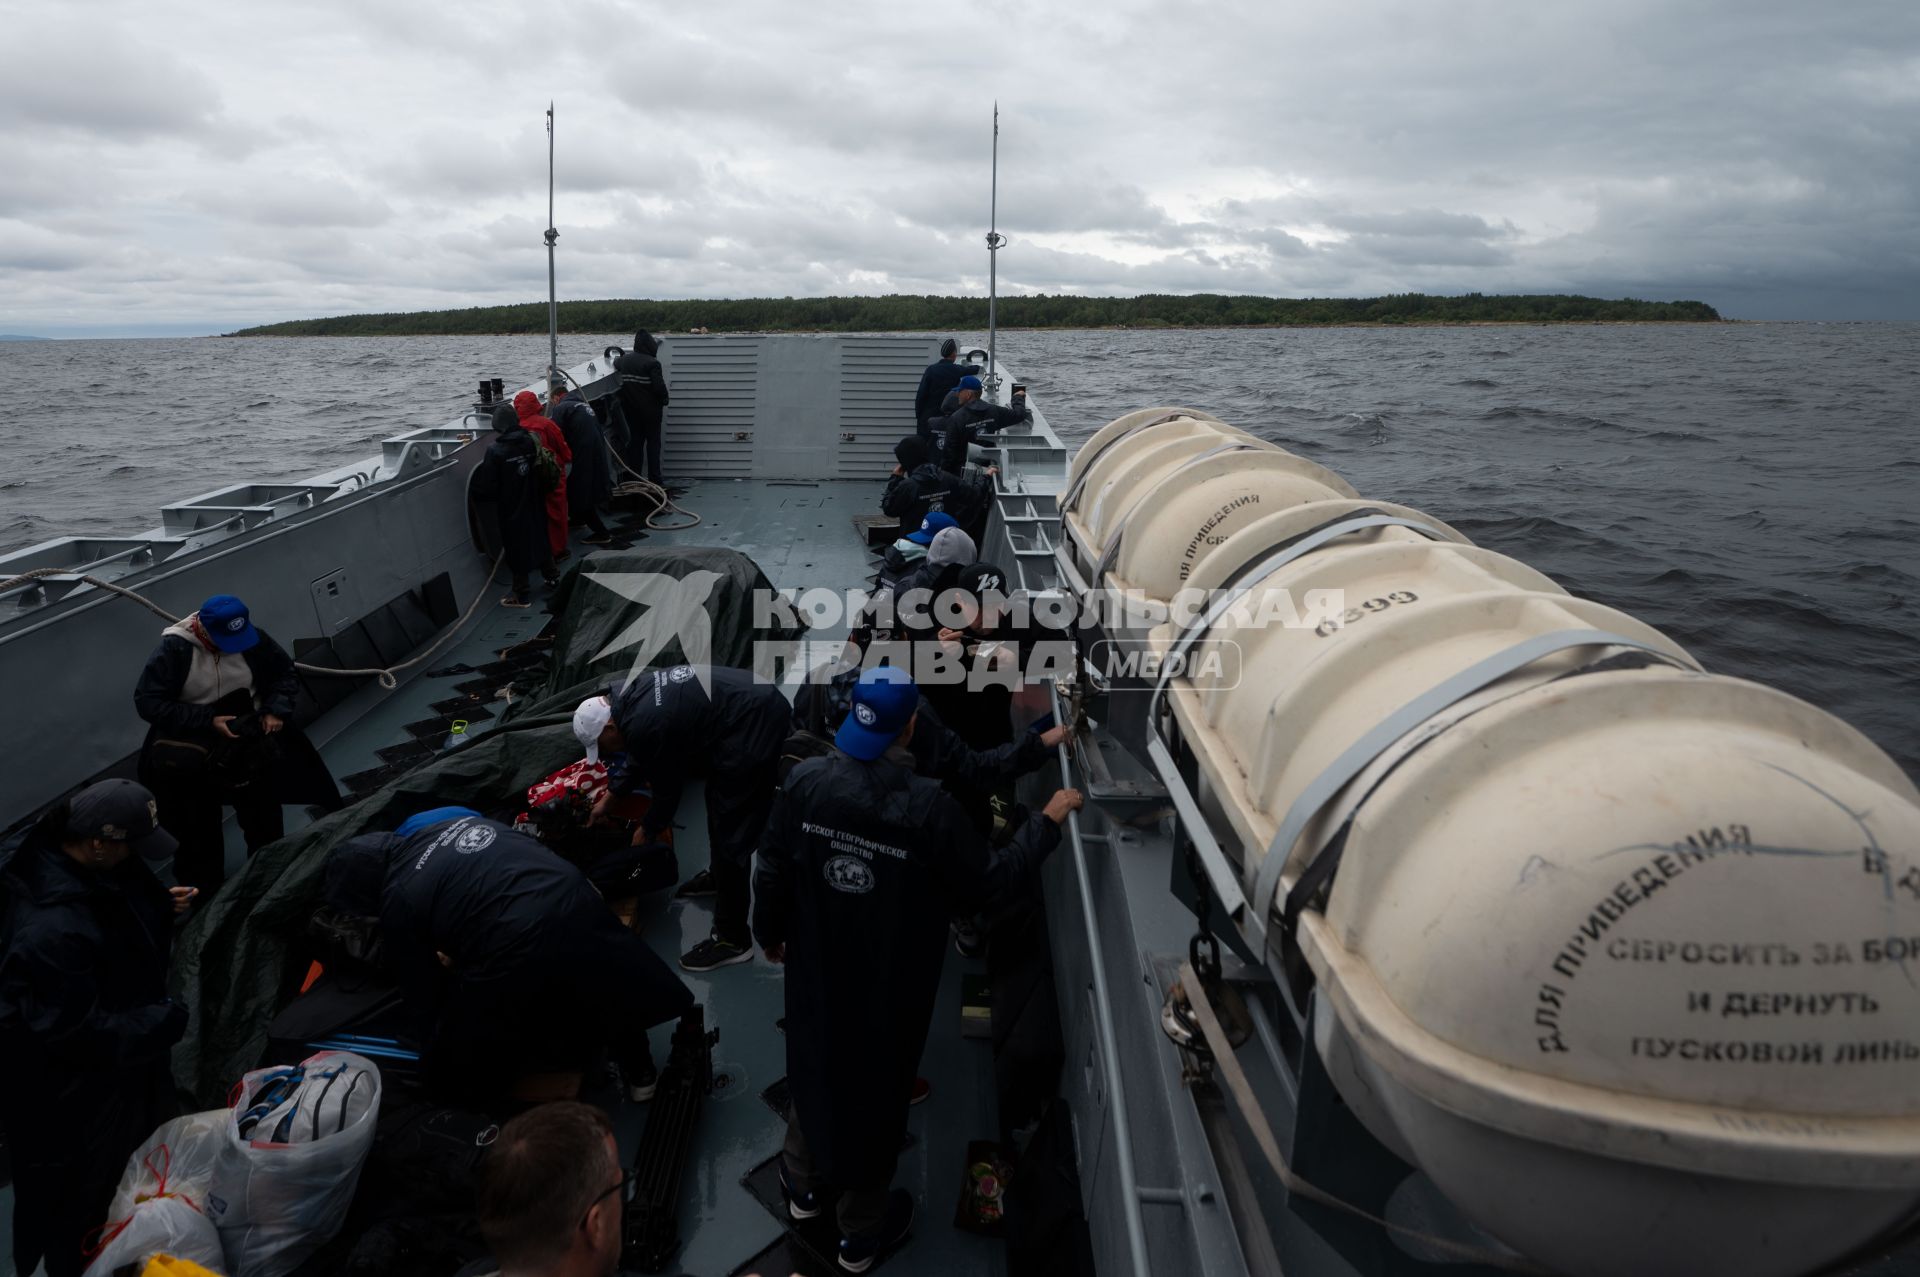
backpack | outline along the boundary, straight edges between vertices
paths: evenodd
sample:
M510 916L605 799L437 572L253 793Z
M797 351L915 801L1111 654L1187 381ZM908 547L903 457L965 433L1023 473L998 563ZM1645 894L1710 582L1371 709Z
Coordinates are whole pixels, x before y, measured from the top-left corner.
M552 492L562 484L564 475L558 460L536 435L533 439L536 453L532 465L532 472L537 486L542 493Z

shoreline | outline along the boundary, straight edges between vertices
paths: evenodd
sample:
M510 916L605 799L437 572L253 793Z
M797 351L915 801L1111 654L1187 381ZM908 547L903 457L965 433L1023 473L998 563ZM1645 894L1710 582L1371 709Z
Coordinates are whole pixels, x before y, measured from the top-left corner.
M1345 323L1279 323L1208 325L1001 325L998 333L1062 332L1195 332L1361 329L1641 327L1700 327L1808 322L1864 323L1873 321L1810 321L1676 318L1668 320L1640 319L1614 320L1567 319L1357 321ZM399 332L270 333L242 331L206 335L210 339L281 339L413 337L546 337L546 330L449 331L441 328ZM666 329L655 330L653 336L754 336L779 334L826 335L857 333L911 334L941 331L923 327L864 329L797 327L719 330L710 328L703 333ZM559 336L605 336L606 330L561 328Z

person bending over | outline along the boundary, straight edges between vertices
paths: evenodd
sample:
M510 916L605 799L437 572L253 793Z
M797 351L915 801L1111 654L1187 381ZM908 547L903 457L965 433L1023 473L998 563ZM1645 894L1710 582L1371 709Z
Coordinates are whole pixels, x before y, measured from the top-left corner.
M712 895L715 900L711 936L680 957L681 967L698 973L752 960L748 920L752 857L772 802L782 745L790 731L791 707L780 687L757 680L751 672L722 666L680 666L646 672L616 692L586 700L576 710L573 728L591 763L606 753L626 752L628 764L595 806L599 817L618 794L650 784L652 797L641 831L650 840L671 829L687 780L705 778L710 867L681 886L681 896Z
M692 994L641 938L622 925L581 872L534 839L464 808L440 808L411 817L390 834L362 834L335 848L325 869L323 895L329 933L360 935L360 950L397 982L425 1050L429 1087L448 1102L484 1109L496 1105L528 1074L586 1068L605 1049L621 1069L632 1100L650 1099L657 1077L648 1046L647 1028L678 1018L693 1002Z

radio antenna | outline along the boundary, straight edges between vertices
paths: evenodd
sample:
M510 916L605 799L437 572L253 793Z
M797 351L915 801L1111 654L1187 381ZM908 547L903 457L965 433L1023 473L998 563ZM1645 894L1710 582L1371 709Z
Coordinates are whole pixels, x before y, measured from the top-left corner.
M559 373L557 346L557 296L555 278L555 251L559 234L554 224L554 107L551 101L546 113L546 125L549 141L549 224L544 234L547 249L549 273L549 313L550 357L548 372L549 385Z
M990 274L987 387L990 391L996 389L998 380L995 370L995 348L997 329L997 252L1006 241L997 231L997 172L998 108L996 99L993 109L992 155L990 209L990 228L986 241L989 252Z

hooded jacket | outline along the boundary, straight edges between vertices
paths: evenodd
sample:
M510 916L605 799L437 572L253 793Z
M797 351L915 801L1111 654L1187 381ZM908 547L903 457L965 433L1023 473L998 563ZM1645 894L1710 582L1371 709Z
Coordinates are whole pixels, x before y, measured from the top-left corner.
M659 425L669 400L668 386L662 366L657 357L658 344L650 334L643 331L636 334L634 349L617 356L613 366L620 378L618 396L630 428L643 432Z
M66 855L61 845L68 808L60 803L0 854L0 1119L13 1146L15 1166L84 1179L89 1171L111 1188L128 1154L173 1110L168 1053L187 1025L186 1010L167 997L167 970L173 931L169 893L137 857L105 870L86 869Z
M549 552L545 500L535 473L535 438L521 427L515 410L503 407L494 413L495 436L473 473L470 489L474 496L492 503L494 519L507 565L516 579L524 579L534 567L546 564Z
M564 472L572 464L573 454L561 429L542 413L539 399L533 392L524 390L514 396L513 407L522 427L552 453ZM550 550L556 558L567 552L568 524L567 485L564 481L545 493L545 502Z
M965 526L986 509L992 495L992 480L983 476L974 479L946 469L936 461L928 461L914 468L905 478L910 490L904 485L897 489L891 485L883 501L883 512L893 514L902 511L918 510L913 527L931 510L940 509ZM884 501L893 501L894 509L887 508ZM905 525L906 514L898 513Z
M576 514L604 506L612 498L615 478L609 447L601 425L593 409L580 399L568 395L548 403L548 416L560 428L573 460L566 482L569 510Z
M908 1100L935 1001L950 919L1022 889L1060 838L1058 827L1041 815L1030 817L1005 848L994 852L940 782L915 774L912 755L898 745L876 761L862 762L837 751L796 765L779 794L760 845L754 889L753 933L763 947L784 945L788 1076L796 1115L818 1174L839 1186L880 1186L890 1181L905 1131Z
M980 373L981 367L975 364L961 364L956 360L943 358L929 365L924 372L915 395L914 416L917 430L924 434L930 434L927 420L939 414L941 404L963 376Z

